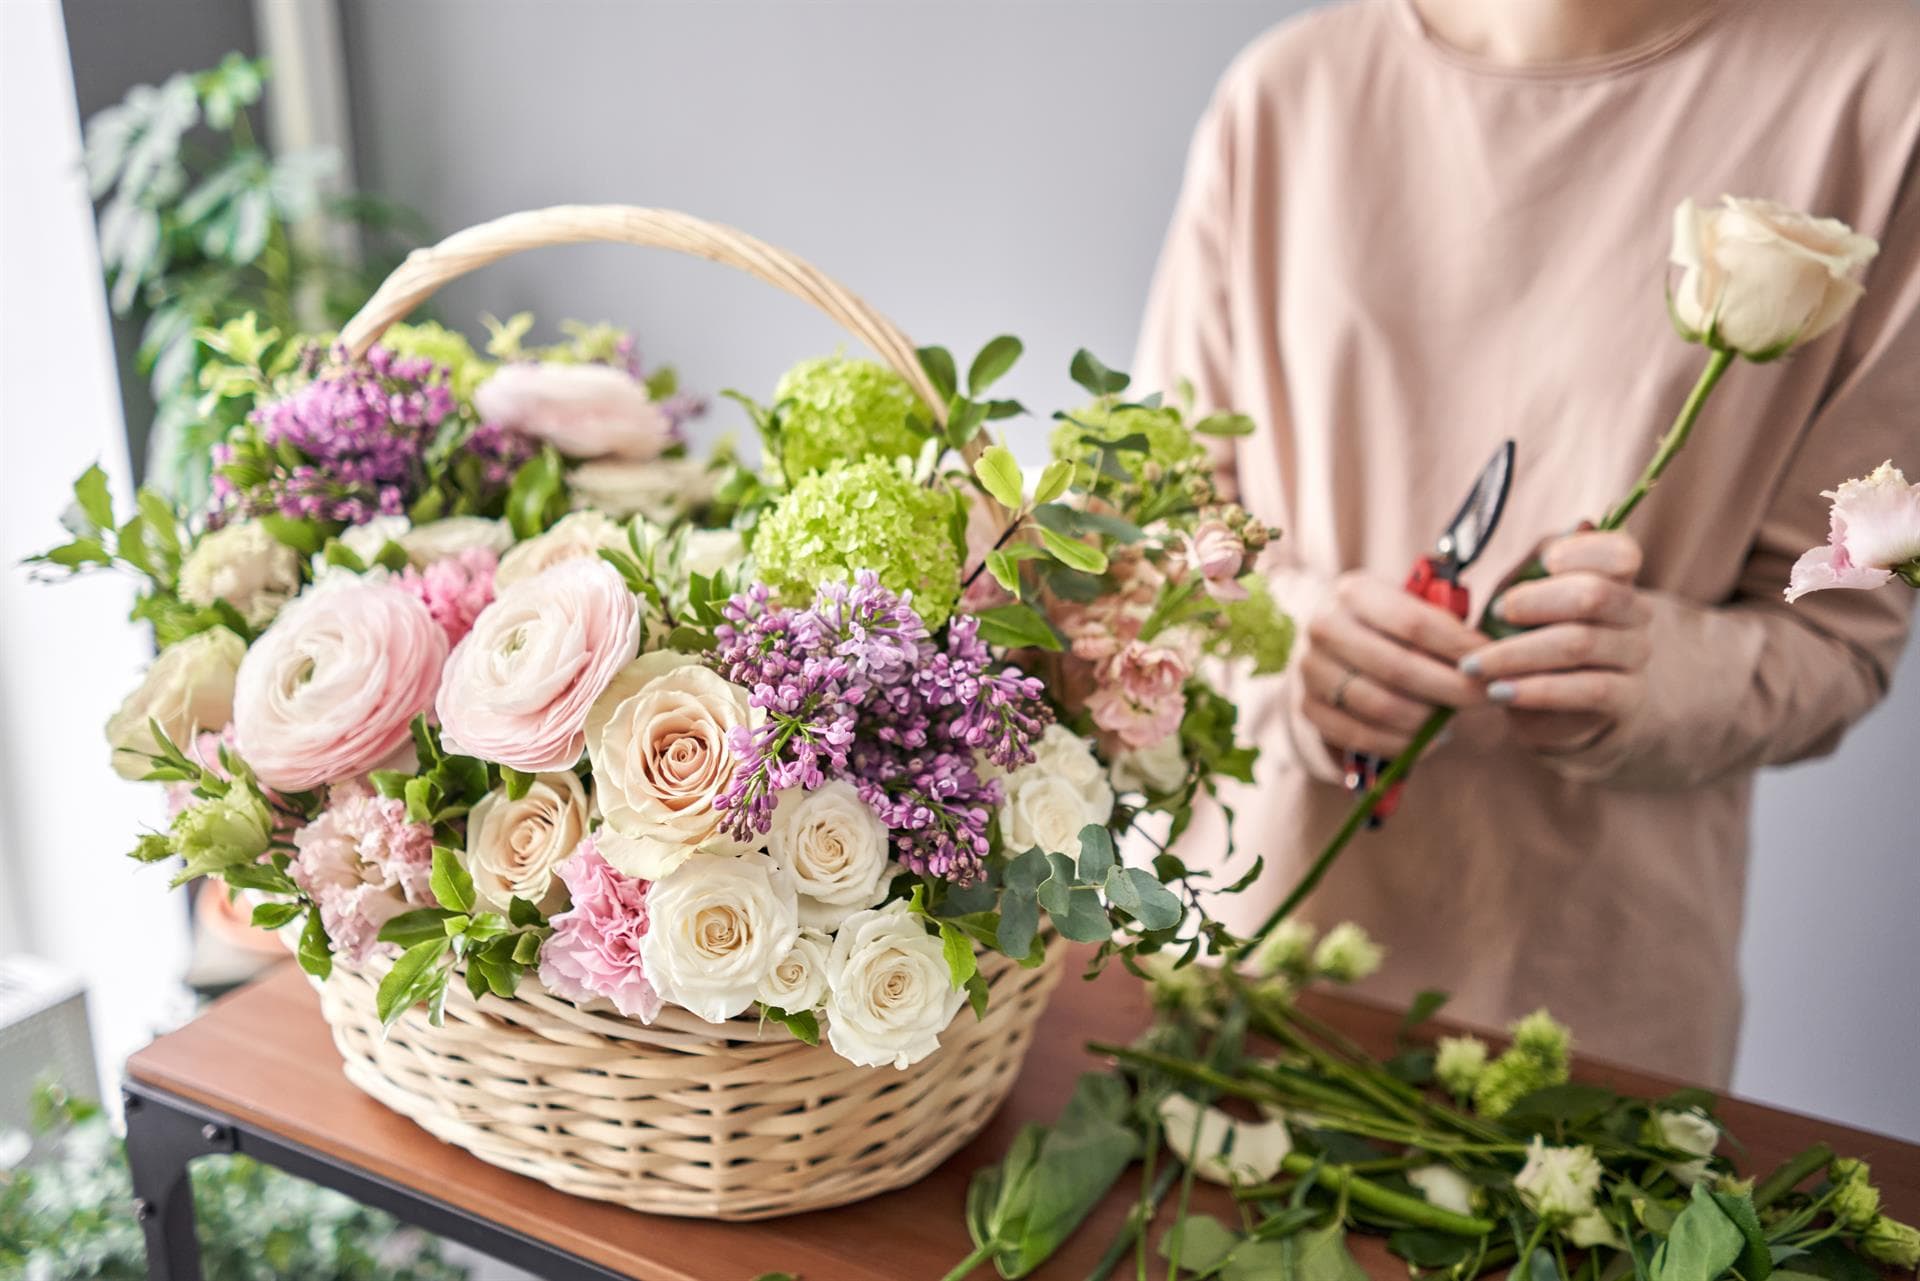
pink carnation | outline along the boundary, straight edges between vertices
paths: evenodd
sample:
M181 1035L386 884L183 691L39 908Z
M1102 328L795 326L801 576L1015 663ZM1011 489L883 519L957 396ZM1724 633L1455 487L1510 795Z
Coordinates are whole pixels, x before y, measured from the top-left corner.
M1828 544L1804 553L1792 570L1785 598L1791 602L1812 591L1836 588L1875 588L1889 581L1897 569L1920 564L1920 485L1909 485L1901 471L1887 462L1866 478L1850 480L1824 495L1833 500Z
M479 615L494 598L494 578L499 556L490 548L471 547L435 561L422 568L407 567L398 579L400 586L421 600L446 635L450 645L457 645L466 635Z
M552 933L540 949L539 978L550 992L577 1003L600 997L609 1000L622 1015L651 1023L663 1003L644 971L640 943L649 926L646 899L649 882L623 875L608 865L589 836L556 870L571 895L571 908L551 918Z
M348 966L362 966L379 946L377 934L386 921L412 906L433 906L437 902L430 888L433 843L431 826L408 821L405 801L381 797L359 783L331 787L326 809L293 836L296 851L288 870L297 885L316 902L336 955Z

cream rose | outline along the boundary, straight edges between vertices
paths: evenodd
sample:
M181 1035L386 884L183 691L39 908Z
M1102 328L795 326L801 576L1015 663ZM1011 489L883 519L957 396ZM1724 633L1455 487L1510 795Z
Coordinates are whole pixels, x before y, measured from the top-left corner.
M503 554L514 544L512 530L504 521L467 515L448 517L413 527L395 540L407 554L411 565L421 568L469 550L484 549Z
M662 998L716 1024L743 1012L754 1002L777 964L789 956L799 936L796 903L791 879L764 853L733 856L704 855L684 862L649 886L646 903L650 926L640 942L645 973Z
M479 900L495 912L508 913L512 898L523 898L549 916L566 902L567 893L555 870L576 851L587 831L587 796L577 777L570 772L536 774L523 797L512 800L504 789L493 790L476 803L468 817L466 848L468 868Z
M607 365L523 362L505 365L474 391L474 407L482 419L547 441L568 458L597 458L611 455L636 459L653 459L673 441L672 421L650 397L645 385L625 371Z
M738 533L730 529L708 530L689 529L682 534L678 550L678 564L681 575L689 577L695 573L710 577L724 571L736 571L746 554L745 542Z
M1103 824L1110 818L1114 803L1113 789L1088 743L1058 723L1048 726L1035 748L1035 759L1004 777L1000 823L1006 849L1020 853L1034 847L1050 853L1078 854L1080 829L1090 824Z
M1836 219L1815 217L1774 202L1726 196L1720 209L1703 209L1684 199L1675 211L1671 261L1684 272L1672 295L1673 316L1690 340L1726 347L1754 359L1770 359L1816 338L1838 323L1864 292L1857 279L1880 246Z
M1112 785L1120 791L1162 796L1180 787L1187 775L1187 765L1178 733L1174 733L1145 748L1121 750L1115 757L1111 771Z
M831 931L855 911L874 906L885 896L889 874L889 836L887 828L850 783L835 779L812 791L791 790L779 794L768 837L768 852L795 878L802 924Z
M612 459L585 462L573 468L566 477L573 507L593 508L620 519L637 514L657 522L670 523L695 507L713 500L717 477L702 460L690 458L658 459L646 462Z
M196 736L202 731L219 732L232 720L237 673L248 649L238 635L223 627L215 627L184 639L164 649L148 669L139 686L123 702L106 725L106 738L113 749L112 766L117 774L131 780L143 780L153 765L147 757L160 751L149 722L156 722L175 745L190 752Z
M1663 1146L1694 1155L1695 1160L1667 1164L1666 1169L1680 1185L1691 1186L1706 1175L1710 1158L1720 1143L1721 1133L1719 1126L1699 1108L1683 1110L1664 1110L1656 1112L1653 1119L1659 1141Z
M259 522L243 521L209 533L202 537L182 564L179 579L179 596L190 604L209 606L219 599L228 602L252 628L265 624L301 589L300 554L277 539Z
M596 803L605 822L596 837L604 858L622 874L657 881L678 867L697 849L736 854L746 847L721 832L722 811L713 804L732 782L736 762L727 740L733 729L756 723L747 691L722 679L693 656L660 650L640 657L615 676L587 715L587 749L592 765Z
M803 929L786 955L773 966L761 983L756 999L762 1004L792 1014L816 1010L827 995L827 969L830 941L826 935L816 930Z
M937 1049L940 1035L951 1022L966 999L964 992L953 987L940 942L902 902L896 901L883 908L863 910L847 918L836 935L828 962L827 1035L833 1049L855 1065L909 1067Z
M511 585L529 579L562 562L573 559L597 556L600 549L626 550L628 543L623 526L598 512L577 512L563 518L547 531L512 547L500 558L495 578L496 591L503 591Z

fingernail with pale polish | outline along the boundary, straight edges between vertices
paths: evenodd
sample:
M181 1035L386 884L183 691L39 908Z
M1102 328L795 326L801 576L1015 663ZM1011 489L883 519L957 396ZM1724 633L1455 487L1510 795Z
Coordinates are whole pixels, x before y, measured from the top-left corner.
M1479 677L1482 673L1482 663L1479 654L1473 653L1462 658L1457 665L1460 672L1470 677Z
M1516 696L1516 690L1514 685L1507 681L1496 681L1489 684L1486 691L1488 699L1492 702L1500 704L1511 703Z

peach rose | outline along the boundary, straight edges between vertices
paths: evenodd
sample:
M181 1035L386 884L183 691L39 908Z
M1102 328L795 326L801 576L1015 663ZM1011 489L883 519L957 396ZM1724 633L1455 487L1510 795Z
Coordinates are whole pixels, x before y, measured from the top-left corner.
M573 855L587 831L587 799L579 780L571 771L536 775L521 798L512 800L503 789L492 791L477 802L468 817L466 851L477 898L491 910L505 914L516 896L551 914L566 903L566 887L555 874L558 866Z
M568 458L589 459L611 456L642 460L655 458L674 440L671 420L650 397L645 386L624 371L600 364L517 363L504 366L474 391L474 405L481 419L547 441Z
M597 511L580 511L564 517L548 530L510 548L499 560L494 579L496 592L531 578L564 561L581 558L597 558L600 549L629 550L629 545L624 526Z

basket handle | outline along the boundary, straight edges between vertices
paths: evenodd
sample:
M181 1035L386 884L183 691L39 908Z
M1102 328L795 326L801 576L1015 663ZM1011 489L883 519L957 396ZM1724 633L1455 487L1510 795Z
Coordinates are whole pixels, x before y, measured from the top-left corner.
M668 249L736 268L817 307L871 349L912 387L938 424L944 425L947 410L920 363L914 345L897 327L854 294L800 258L731 227L670 210L618 205L564 205L511 214L456 232L433 246L415 250L395 269L344 328L340 337L352 357L360 357L383 333L447 283L498 260L531 249L570 243L613 242ZM985 445L984 432L967 451L970 458Z

